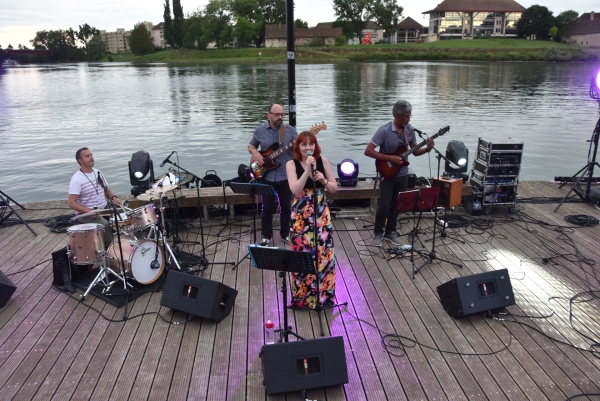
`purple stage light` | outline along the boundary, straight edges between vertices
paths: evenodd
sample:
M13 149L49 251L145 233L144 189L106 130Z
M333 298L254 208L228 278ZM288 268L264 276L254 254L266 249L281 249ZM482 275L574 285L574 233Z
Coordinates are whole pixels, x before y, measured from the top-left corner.
M595 81L597 89L600 90L600 70L599 70L596 76Z

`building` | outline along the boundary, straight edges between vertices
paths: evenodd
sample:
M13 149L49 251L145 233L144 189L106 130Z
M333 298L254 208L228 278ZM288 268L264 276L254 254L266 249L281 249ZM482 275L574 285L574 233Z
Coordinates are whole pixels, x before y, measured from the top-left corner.
M394 37L390 38L390 43L416 43L423 31L423 26L409 16L400 22L397 33Z
M600 15L596 16L594 11L582 14L575 22L569 32L569 43L582 46L593 46L600 47Z
M130 31L126 31L122 28L117 28L116 32L107 32L104 30L99 30L101 38L106 44L106 51L114 54L119 53L126 53L131 52L129 45L129 41Z
M155 47L164 48L168 47L168 44L165 42L164 37L164 22L161 22L153 27L151 30L152 40Z
M429 26L427 40L432 41L440 39L456 39L471 38L476 35L491 36L516 37L516 23L526 9L514 0L445 0L435 8L422 13L429 15Z
M384 38L384 30L380 27L377 26L375 22L368 21L365 28L361 33L363 38L368 34L366 33L371 33L371 38L374 43ZM318 23L315 28L322 29L337 29L333 27L333 22L325 22L323 23ZM360 44L359 38L349 38L347 44Z
M295 28L295 46L306 46L315 38L322 38L326 45L330 46L334 45L336 35L337 36L342 35L342 28L321 28L317 27L313 28ZM265 40L265 47L287 47L287 29L285 24L271 24L266 25Z

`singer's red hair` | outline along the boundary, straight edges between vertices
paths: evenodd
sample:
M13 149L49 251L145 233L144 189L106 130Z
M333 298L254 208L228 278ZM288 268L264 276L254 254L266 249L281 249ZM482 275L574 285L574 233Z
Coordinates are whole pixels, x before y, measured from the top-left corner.
M297 135L293 148L293 158L299 161L303 160L302 159L302 155L300 151L300 144L304 142L311 143L315 145L315 150L313 156L316 160L319 156L320 158L321 149L314 134L308 131L303 131Z

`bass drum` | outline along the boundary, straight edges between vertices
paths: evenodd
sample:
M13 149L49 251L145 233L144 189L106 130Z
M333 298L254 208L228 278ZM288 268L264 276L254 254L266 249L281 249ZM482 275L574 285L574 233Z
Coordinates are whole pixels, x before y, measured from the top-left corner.
M163 251L156 241L146 240L136 242L132 242L127 238L122 238L121 243L125 268L125 272L129 272L130 276L136 281L141 284L149 284L157 280L161 275L165 266L165 259ZM116 240L108 247L109 265L114 271L123 272L123 263L120 262L120 255L118 243ZM154 265L158 266L155 268L151 267ZM156 259L157 263L153 263Z

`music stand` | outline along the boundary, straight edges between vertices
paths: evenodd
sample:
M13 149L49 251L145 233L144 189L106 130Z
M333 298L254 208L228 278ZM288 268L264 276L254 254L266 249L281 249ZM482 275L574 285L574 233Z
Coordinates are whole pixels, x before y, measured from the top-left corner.
M23 210L25 210L25 208L5 193L0 190L0 226L4 225L5 222L14 214L36 237L37 234L22 218L17 212L10 204L11 201ZM10 209L9 213L6 208Z
M268 196L275 196L276 194L272 186L266 184L254 183L240 183L230 182L229 185L234 193L249 194L251 197L255 208L253 216L253 234L254 244L258 243L257 242L256 231L256 218L258 211L255 201L255 195ZM248 253L235 265L231 268L234 269L246 259L251 255Z
M287 283L286 276L287 272L292 272L308 274L316 274L313 258L311 252L294 251L278 248L248 246L249 254L255 266L260 269L279 271L279 275L282 279L282 284L281 288L282 296L284 322L283 327L276 331L280 332L279 343L284 339L288 343L288 335L292 335L301 340L306 340L292 330L288 324L287 303Z
M419 198L417 206L419 211L419 224L424 211L430 211L434 210L434 225L432 245L432 249L428 254L422 251L416 251L419 255L426 259L424 263L419 268L415 269L414 260L414 251L411 249L411 259L413 278L414 280L416 274L426 265L436 260L448 263L458 267L462 268L462 265L442 258L438 258L435 251L435 241L437 222L437 211L440 189L439 187L432 187L428 188L422 188L420 191Z
M404 213L412 212L416 213L418 211L417 207L419 196L419 190L412 190L412 191L399 192L396 208L396 211ZM414 249L414 240L418 233L418 229L419 225L417 222L409 234L413 236L412 237L411 245Z

